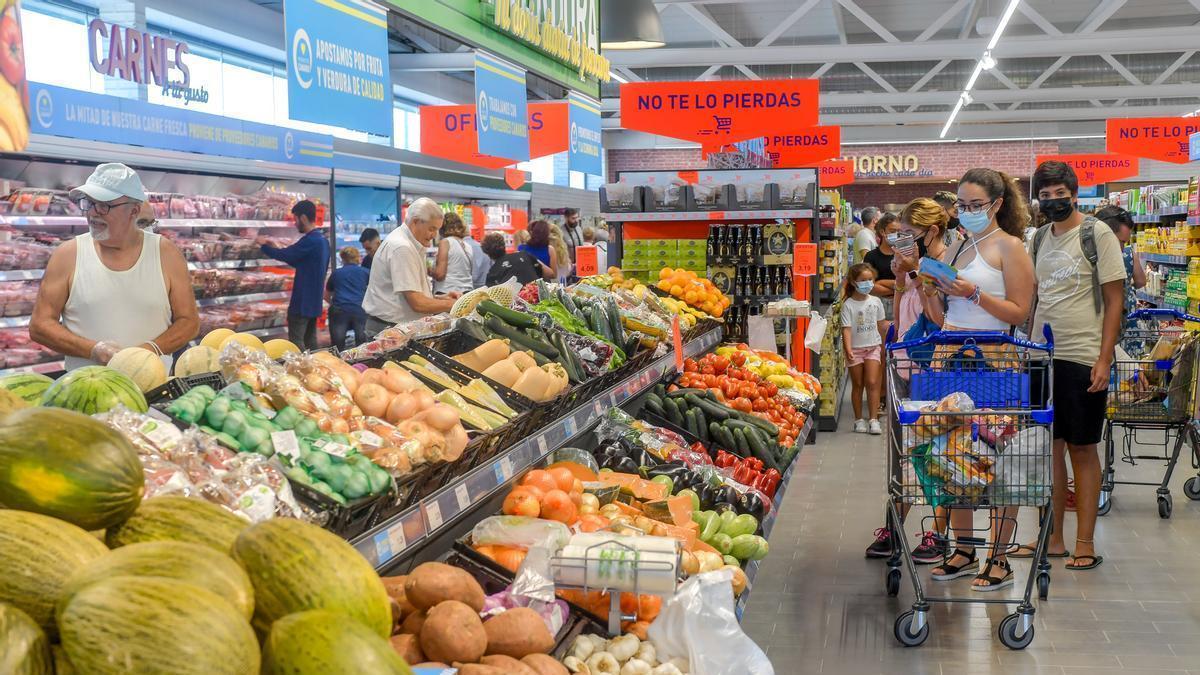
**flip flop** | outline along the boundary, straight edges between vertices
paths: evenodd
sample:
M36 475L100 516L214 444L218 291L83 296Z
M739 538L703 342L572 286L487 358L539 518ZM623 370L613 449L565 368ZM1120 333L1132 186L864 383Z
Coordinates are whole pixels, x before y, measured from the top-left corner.
M1099 566L1104 560L1103 556L1086 555L1075 556L1075 560L1086 559L1090 559L1092 562L1086 565L1073 565L1069 564L1065 565L1065 569L1080 571L1093 569Z
M1033 557L1036 550L1032 546L1021 544L1014 544L1005 552L1008 557L1019 559L1028 559ZM1047 558L1063 558L1070 557L1070 551L1065 551L1061 553L1046 553Z

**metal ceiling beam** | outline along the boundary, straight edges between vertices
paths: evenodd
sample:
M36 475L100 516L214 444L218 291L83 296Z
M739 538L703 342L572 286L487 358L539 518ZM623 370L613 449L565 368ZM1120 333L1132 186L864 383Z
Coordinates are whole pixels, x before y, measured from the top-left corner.
M1081 33L1093 33L1117 11L1126 4L1127 0L1102 0L1085 19L1080 24L1076 32Z
M930 39L953 18L965 9L969 10L969 5L975 0L958 0L950 9L945 12L932 24L923 31L914 41L917 42L924 42Z
M696 78L696 81L704 81L713 75L722 68L724 67L724 63L720 65L715 65L711 66L704 71L700 76Z
M744 45L719 25L706 8L690 4L682 4L677 7L708 32L719 42L729 47L743 47Z
M1071 58L1067 56L1062 56L1052 64L1030 84L1029 89L1038 89L1041 85L1067 62Z
M1061 35L1062 31L1038 12L1027 2L1022 2L1017 8L1021 12L1044 32L1049 35Z
M986 39L932 40L923 43L771 46L767 47L671 48L630 51L613 51L606 54L615 65L643 67L692 67L734 62L755 65L842 62L934 61L946 58L975 60L987 45ZM1147 29L1108 31L1078 35L1065 35L1049 41L1042 35L1005 38L996 49L994 55L997 59L1108 54L1178 52L1182 50L1200 50L1200 32L1188 27L1171 29Z
M769 46L772 44L788 30L801 18L823 0L806 0L806 2L800 6L762 38L755 46L759 48Z
M839 4L847 9L865 25L886 42L891 43L900 43L899 39L852 0L836 0Z
M1189 60L1197 52L1193 51L1188 51L1183 53L1180 57L1155 78L1151 83L1156 85L1164 82L1180 67ZM1199 4L1200 0L1196 0Z
M1115 71L1132 84L1137 85L1143 84L1133 73L1110 54L1102 54L1101 58L1107 62Z

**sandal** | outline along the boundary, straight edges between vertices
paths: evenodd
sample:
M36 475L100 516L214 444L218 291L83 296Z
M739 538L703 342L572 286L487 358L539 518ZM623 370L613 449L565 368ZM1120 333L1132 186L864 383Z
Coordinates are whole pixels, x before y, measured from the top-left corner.
M1099 566L1104 560L1103 556L1098 555L1082 555L1076 556L1069 562L1065 566L1066 569L1080 571L1093 569ZM1082 559L1086 559L1092 562L1082 565L1073 564ZM1095 540L1087 540L1077 539L1077 542L1093 544Z
M1035 547L1024 544L1012 544L1006 551L1006 556L1011 558L1024 559L1032 558L1036 552ZM1070 551L1065 550L1060 553L1046 553L1046 558L1063 558L1070 557Z
M974 574L978 567L978 562L976 558L976 551L972 550L968 552L961 549L955 548L953 554L931 572L931 579L939 581L947 581ZM948 562L955 557L965 558L966 562L960 565L953 565Z
M975 579L987 582L983 585L973 584L972 590L978 592L990 592L998 590L1011 585L1014 583L1014 574L1012 569L1007 561L996 558L989 558L983 571ZM993 567L997 567L1005 573L1002 577L991 576L991 571Z

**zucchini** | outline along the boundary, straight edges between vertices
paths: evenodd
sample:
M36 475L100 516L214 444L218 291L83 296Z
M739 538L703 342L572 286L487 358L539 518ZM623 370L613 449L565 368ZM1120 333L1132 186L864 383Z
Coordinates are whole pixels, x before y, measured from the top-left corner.
M589 325L592 331L603 337L611 343L612 337L608 332L607 323L602 315L601 309L594 303L587 312Z
M456 328L465 334L481 342L487 342L490 338L479 322L464 318L456 322Z
M476 306L476 310L482 314L495 317L507 324L514 327L521 328L529 328L538 326L537 321L534 317L524 313L504 307L491 300L483 300Z
M567 310L573 314L578 314L580 310L579 306L575 303L568 292L564 291L560 291L558 298Z
M614 337L614 341L620 341L625 339L625 335L620 316L620 309L611 295L605 298L606 315L608 319L611 333ZM633 351L626 351L626 356L631 356Z
M702 408L698 406L691 408L690 412L695 412L699 439L706 444L710 442L709 435L709 427L707 419Z
M733 439L738 448L739 454L744 457L753 456L750 450L745 431L740 428L734 428L732 432Z
M731 415L734 411L720 404L709 401L694 393L690 393L684 397L690 405L699 407L705 411L706 416L720 422L731 418Z
M704 390L695 388L681 388L667 394L668 397L673 398L684 398L688 393L698 396L702 394Z
M667 394L666 385L660 382L654 386L654 392L660 399L665 397Z
M547 335L547 340L555 347L558 352L556 359L564 368L567 372L569 381L577 384L584 381L584 374L580 365L574 360L573 355L569 349L566 349L560 335L554 331Z
M514 351L524 351L532 355L536 363L540 366L555 362L554 360L550 359L538 352L531 349L517 349ZM486 339L500 339L508 341L508 338L500 334L485 330Z
M640 341L635 334L630 334L625 340L622 347L622 350L627 357L632 357L632 355L636 353Z
M644 405L644 409L660 417L665 417L665 410L663 409L662 400L656 397L647 396Z
M739 411L734 411L734 413L739 419L757 426L763 431L773 438L777 438L779 434L779 429L771 422L755 415Z
M484 324L487 329L510 341L513 348L531 350L541 354L551 359L558 359L559 351L553 347L537 340L508 324L497 316L493 315L487 317Z
M674 400L668 398L663 401L663 406L664 410L667 414L667 419L673 424L678 427L683 428L685 424L682 413Z
M745 429L745 436L750 450L753 455L763 462L764 466L768 469L774 469L779 470L779 467L771 453L767 450L767 445L764 433L755 428Z
M717 422L710 422L710 430L719 447L740 455L739 451L729 430L721 424Z
M686 428L694 437L699 438L700 434L699 433L698 424L695 412L695 410L688 410L685 415Z

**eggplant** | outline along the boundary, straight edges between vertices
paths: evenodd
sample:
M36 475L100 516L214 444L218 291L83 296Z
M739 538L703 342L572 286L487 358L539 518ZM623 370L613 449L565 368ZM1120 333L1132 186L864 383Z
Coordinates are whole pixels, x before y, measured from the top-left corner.
M686 466L667 464L662 464L651 468L647 472L647 477L650 478L661 475L669 476L675 484L680 485L685 483L685 477L692 472Z
M716 489L714 501L728 503L732 505L737 505L741 500L742 494L731 486L724 485Z
M742 499L742 511L751 515L761 522L765 514L765 506L760 496L754 492L747 492Z
M713 506L716 502L715 495L716 491L705 483L696 489L700 502L701 510L712 510Z
M627 456L617 458L611 469L614 471L620 473L639 474L639 467L635 460Z
M648 467L655 467L663 462L656 456L649 452L644 448L640 448L630 455L639 466Z

